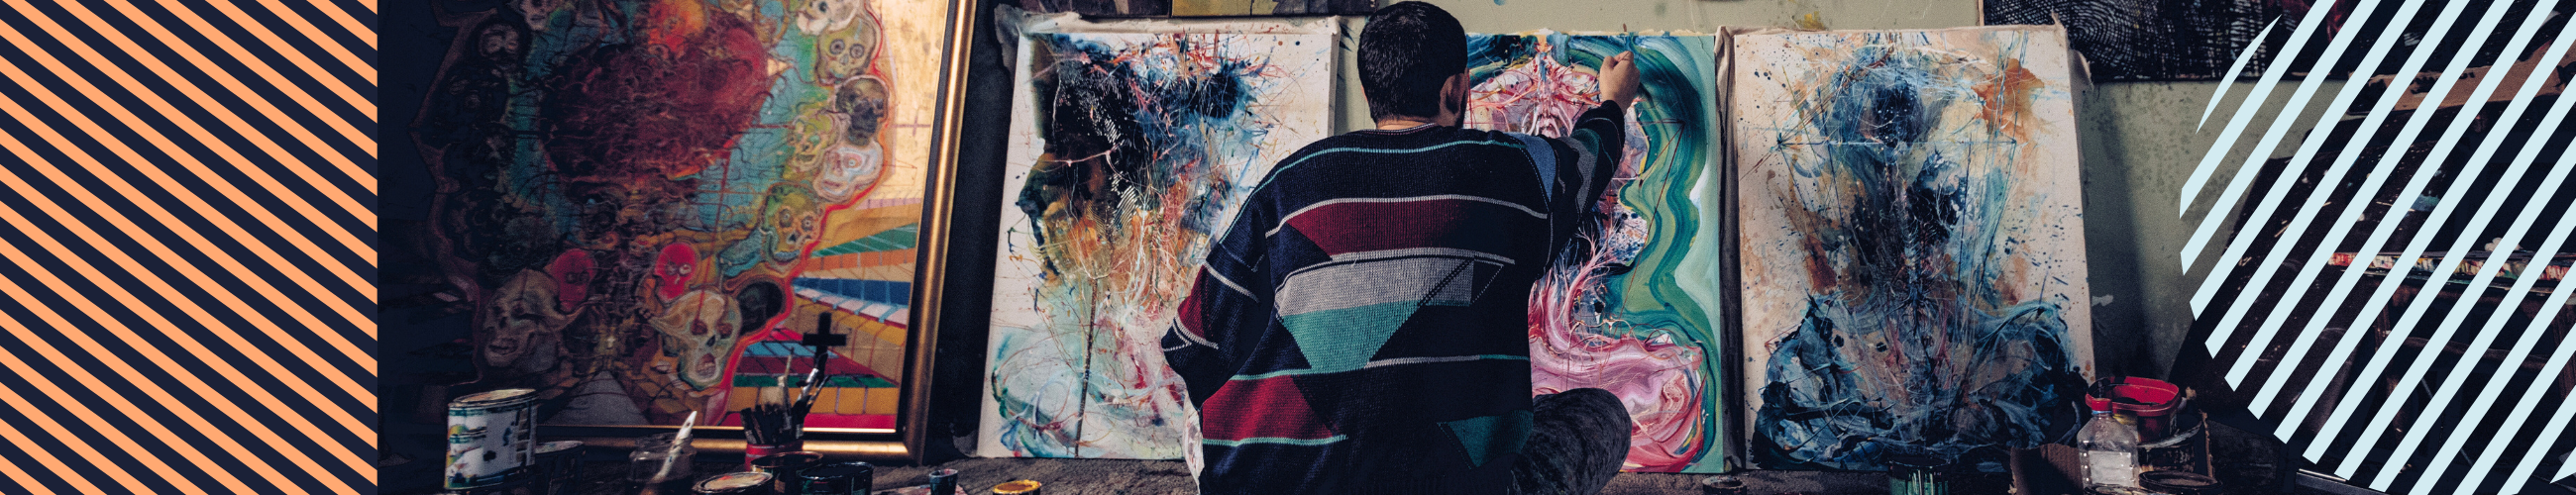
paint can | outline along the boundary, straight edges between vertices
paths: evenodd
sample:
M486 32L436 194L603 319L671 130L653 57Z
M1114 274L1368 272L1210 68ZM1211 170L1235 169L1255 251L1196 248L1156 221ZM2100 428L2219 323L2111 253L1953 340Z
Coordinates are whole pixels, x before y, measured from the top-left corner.
M1891 495L1949 495L1949 479L1943 468L1948 464L1940 459L1926 456L1898 455L1885 459Z
M804 480L800 487L801 495L867 495L873 486L873 466L863 462L851 462L808 467L798 474Z
M989 492L994 495L1041 495L1042 484L1033 480L1024 479L1004 483L994 486Z
M566 440L541 443L535 448L536 478L535 482L543 485L540 494L553 495L569 492L569 487L581 477L581 458L585 451L583 442Z
M2187 411L2171 415L2174 432L2170 437L2158 440L2143 440L2140 446L2140 465L2151 470L2186 472L2205 475L2212 473L2206 414L2198 411Z
M958 479L959 471L955 469L937 469L928 474L930 495L958 495Z
M2150 471L2141 476L2141 483L2144 488L2161 493L2173 495L2222 495L2225 491L2220 482L2209 476L2194 473L2171 471Z
M693 493L701 495L770 495L769 487L774 479L772 474L757 472L736 472L721 475L701 481L695 485Z
M1704 495L1741 495L1745 493L1745 485L1737 476L1725 475L1717 475L1705 478L1700 481L1701 491Z
M450 402L448 409L448 446L444 476L444 488L452 490L491 487L529 477L534 463L534 426L535 398L533 389L506 389L468 395Z
M760 472L773 475L772 490L777 495L801 495L801 472L809 467L819 465L825 457L821 453L806 451L773 454L754 459L751 467L754 472Z
M2169 382L2139 377L2107 377L2098 381L2088 390L2086 401L2091 410L2132 413L2138 418L2137 429L2141 442L2152 442L2170 437L2174 433L2171 417L2184 408L2187 396L2183 388Z

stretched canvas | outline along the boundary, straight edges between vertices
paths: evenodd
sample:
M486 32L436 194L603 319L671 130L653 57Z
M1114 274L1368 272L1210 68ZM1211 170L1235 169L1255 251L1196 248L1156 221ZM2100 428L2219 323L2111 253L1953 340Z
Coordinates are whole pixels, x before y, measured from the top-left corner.
M1879 470L1888 456L1925 456L1996 471L1999 446L2034 446L2083 418L2057 405L2082 392L2091 362L2089 312L2072 97L2065 34L2055 27L1880 32L1777 32L1740 36L1734 41L1732 160L1738 172L1740 237L1750 461L1762 469Z
M1209 246L1234 218L1238 203L1279 159L1330 132L1333 28L1244 22L1244 30L1102 33L1033 32L1022 37L1006 181L978 456L1180 458L1193 422L1179 377L1163 364L1159 343Z
M1619 396L1636 424L1624 469L1661 472L1725 472L1727 363L1721 351L1731 342L1721 331L1719 212L1723 206L1717 164L1716 36L1682 34L1567 34L1542 31L1528 34L1470 35L1470 98L1465 126L1561 137L1571 131L1573 119L1599 101L1596 69L1603 59L1632 49L1642 77L1641 97L1629 111L1625 153L1609 187L1573 243L1532 291L1529 334L1534 393L1543 394L1598 387Z
M923 216L945 32L949 2L933 0L801 0L761 5L701 0L508 2L441 18L458 30L408 136L439 185L423 247L474 310L476 388L537 388L541 423L592 425L677 425L695 411L702 425L740 425L738 412L790 374L799 379L819 361L826 379L808 426L882 432L894 429L909 345L914 233ZM847 345L819 349L784 345L831 314L831 331L849 336Z

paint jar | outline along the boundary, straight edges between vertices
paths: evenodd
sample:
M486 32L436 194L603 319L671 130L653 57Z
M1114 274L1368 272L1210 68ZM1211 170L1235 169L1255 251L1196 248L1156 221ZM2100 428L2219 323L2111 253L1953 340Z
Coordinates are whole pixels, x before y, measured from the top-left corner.
M1885 458L1891 495L1949 495L1949 479L1944 470L1948 464L1937 458L1926 456L1898 455Z
M692 471L692 459L698 451L691 445L680 445L674 448L675 433L663 433L640 438L629 458L628 480L649 485L661 484L689 478Z
M701 481L695 485L693 493L701 495L770 495L769 485L772 485L773 476L767 473L753 472L737 472L720 475Z
M534 460L534 389L506 389L468 395L450 402L448 409L448 445L443 488L454 490L492 487L530 477Z
M746 443L744 462L746 468L753 468L752 463L760 458L781 453L800 451L804 444L799 440L774 444L768 444Z
M800 495L867 495L873 484L873 466L863 462L850 462L809 467L801 471L799 475L803 480L800 487Z
M991 488L990 493L994 495L1041 495L1042 484L1033 480L1024 479L1003 483Z
M807 451L775 453L752 460L752 471L773 474L772 491L777 495L801 495L802 478L800 473L806 468L820 464L824 458L823 454Z
M536 448L537 478L532 482L544 485L539 492L548 495L558 495L572 491L572 485L581 478L581 461L585 451L583 442L566 440L541 443Z
M959 471L955 469L939 469L928 473L930 491L930 495L958 495L958 479Z

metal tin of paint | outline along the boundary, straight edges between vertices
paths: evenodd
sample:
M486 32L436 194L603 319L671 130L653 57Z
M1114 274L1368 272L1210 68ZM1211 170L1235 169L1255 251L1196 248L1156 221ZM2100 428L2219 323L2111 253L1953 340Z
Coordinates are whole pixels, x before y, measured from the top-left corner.
M777 495L801 495L802 479L800 475L804 469L820 464L824 458L824 454L808 451L773 454L754 459L751 466L753 471L773 474L772 490Z
M863 462L851 462L807 467L798 474L804 481L801 485L801 495L866 495L873 485L873 466Z
M1024 479L1004 483L994 486L989 493L996 495L1041 495L1042 484L1033 480Z
M452 401L448 409L448 444L443 487L452 490L490 487L529 477L534 464L534 389L506 389L468 395Z
M959 471L955 469L937 469L928 474L930 491L931 495L958 495L958 477Z
M2214 478L2194 473L2173 471L2151 471L2141 475L2141 483L2143 487L2157 492L2174 495L2219 495L2224 493L2223 486Z
M705 495L764 495L770 493L768 489L774 478L772 474L757 472L736 472L721 475L701 481L694 488L694 493Z
M1949 481L1944 469L1946 463L1936 458L1906 455L1889 456L1885 462L1889 479L1891 495L1949 495Z
M1742 495L1745 490L1745 485L1738 477L1730 475L1715 475L1700 480L1701 492L1706 495Z
M585 450L583 442L566 440L540 443L535 447L536 481L545 488L539 492L548 495L561 493L566 485L570 484L580 476L581 459Z

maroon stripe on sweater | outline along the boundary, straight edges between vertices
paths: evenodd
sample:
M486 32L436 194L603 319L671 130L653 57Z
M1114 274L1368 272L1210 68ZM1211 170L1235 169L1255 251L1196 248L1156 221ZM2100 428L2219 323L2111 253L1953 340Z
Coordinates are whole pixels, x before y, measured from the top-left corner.
M1477 239L1516 230L1504 230L1522 222L1541 223L1546 221L1523 208L1459 197L1427 197L1418 199L1391 201L1349 201L1316 206L1293 214L1284 223L1305 236L1328 255L1415 248L1452 248L1496 252L1501 248L1500 239Z
M1202 425L1205 438L1227 440L1259 438L1323 439L1337 435L1315 414L1290 375L1263 379L1230 381L1213 394L1202 406Z

